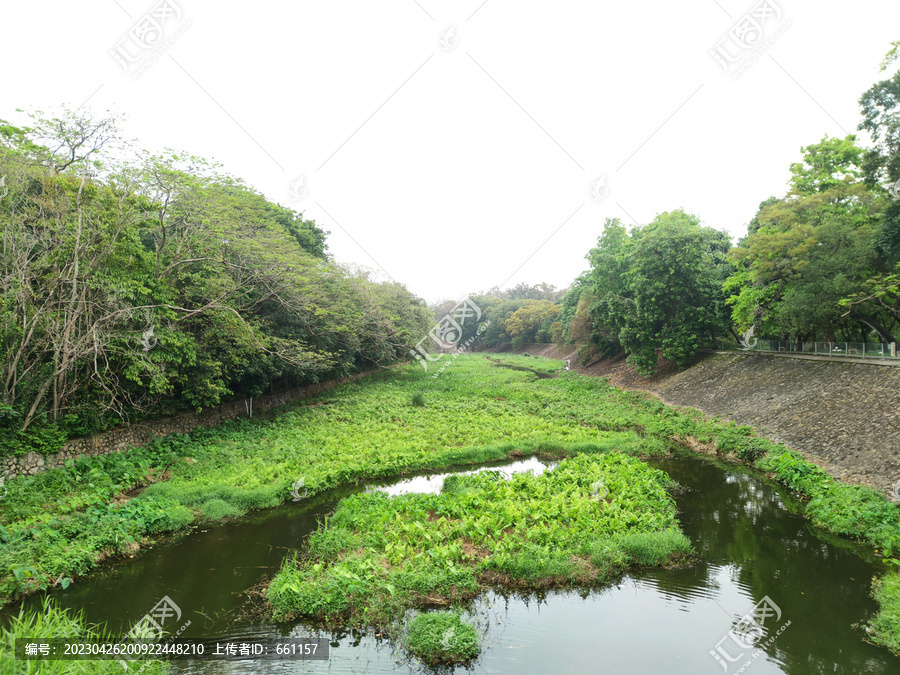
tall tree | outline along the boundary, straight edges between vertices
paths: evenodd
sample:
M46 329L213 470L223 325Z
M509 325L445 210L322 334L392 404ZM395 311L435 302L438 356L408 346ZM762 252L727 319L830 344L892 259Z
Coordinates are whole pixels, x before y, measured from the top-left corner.
M763 205L747 235L730 254L735 270L725 283L734 322L741 331L755 325L758 334L781 335L808 341L818 335L829 340L840 334L860 338L872 328L885 339L891 335L879 318L856 307L850 318L842 317L841 299L859 289L865 280L877 272L879 261L875 248L875 233L885 199L865 184L863 168L863 152L852 135L843 139L827 138L803 149L802 161L791 165L790 191L783 199Z

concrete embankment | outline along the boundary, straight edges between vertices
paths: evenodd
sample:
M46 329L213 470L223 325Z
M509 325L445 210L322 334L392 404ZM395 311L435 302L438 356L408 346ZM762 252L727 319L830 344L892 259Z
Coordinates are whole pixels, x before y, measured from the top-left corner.
M704 355L694 366L679 372L671 363L661 362L659 372L652 378L641 377L626 365L624 357L598 360L585 366L579 365L576 354L558 350L554 345L530 344L517 351L550 358L571 358L573 367L584 374L608 378L611 383L626 388L653 392L668 404L695 407L709 414L751 426L761 435L790 446L837 478L850 483L867 485L890 493L900 479L900 367L889 367L863 362L855 363L797 359L750 353L719 353Z

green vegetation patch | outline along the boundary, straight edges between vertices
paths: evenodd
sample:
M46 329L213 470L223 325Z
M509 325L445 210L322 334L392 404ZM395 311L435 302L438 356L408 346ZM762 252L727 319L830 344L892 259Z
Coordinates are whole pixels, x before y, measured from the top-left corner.
M520 473L505 481L496 471L447 477L442 494L390 496L379 492L355 495L343 501L331 519L310 537L306 557L289 559L269 585L268 598L275 617L282 620L303 617L329 624L388 625L410 608L443 607L465 603L490 587L530 590L602 584L634 565L661 565L683 559L691 553L690 543L677 527L675 503L665 488L671 482L664 473L620 452L571 457L540 476Z
M180 529L199 519L214 519L289 502L293 483L303 477L308 498L345 484L467 464L480 464L537 454L548 459L615 452L640 457L659 457L689 448L747 461L806 498L803 511L820 528L869 542L887 556L900 553L900 510L871 489L844 485L784 446L755 436L749 427L712 420L696 410L669 407L648 395L614 388L605 381L565 371L555 378L536 378L534 373L496 366L481 355L464 354L436 378L417 365L397 367L273 413L270 418L244 419L187 435L173 435L142 448L71 462L66 467L5 481L7 492L0 509L0 602L8 602L18 594L70 583L106 558L135 553L148 537ZM564 577L573 564L570 557L550 555L507 560L507 568L527 578L551 568ZM611 576L626 565L625 543L591 542L591 565ZM340 585L320 599L331 608L345 603ZM534 366L544 360L503 354L510 363ZM644 540L647 561L653 559L654 543ZM424 393L425 406L411 403L416 392ZM548 369L562 367L561 362L547 362Z
M876 579L873 585L873 594L881 608L878 614L869 622L868 631L870 642L886 647L896 653L900 653L900 574L894 573L880 579Z
M430 612L416 615L409 623L403 643L408 650L425 662L431 665L469 662L478 656L480 649L478 634L474 626L463 621L459 612Z

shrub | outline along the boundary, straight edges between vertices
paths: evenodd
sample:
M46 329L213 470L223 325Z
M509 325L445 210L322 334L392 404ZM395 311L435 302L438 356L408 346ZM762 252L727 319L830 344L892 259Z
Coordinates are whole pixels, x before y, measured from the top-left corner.
M761 469L773 472L779 481L783 483L796 492L812 495L818 494L821 489L832 480L823 470L805 461L799 453L785 449L780 452L772 452L759 461L758 465Z
M731 424L718 433L716 441L717 453L722 454L731 454L744 461L752 463L766 455L772 448L772 443L764 439L753 437L751 427L744 425L738 426Z
M772 445L768 440L757 438L751 438L745 445L736 450L735 456L740 459L747 462L754 463L768 453Z
M578 348L577 356L581 365L586 366L594 359L596 353L594 347L590 344L585 344Z
M23 456L32 451L42 454L54 453L60 450L67 439L66 433L56 424L39 422L31 426L25 431L18 429L4 429L0 436L0 457L7 456Z
M194 518L193 512L175 500L163 497L147 497L143 496L132 500L115 512L122 517L126 518L136 525L142 533L155 534L175 531L191 523Z

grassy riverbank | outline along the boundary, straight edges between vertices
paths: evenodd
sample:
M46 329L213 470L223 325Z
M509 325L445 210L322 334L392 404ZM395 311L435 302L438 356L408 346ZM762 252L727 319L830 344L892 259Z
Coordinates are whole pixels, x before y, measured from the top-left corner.
M832 532L862 539L888 554L900 552L900 520L897 509L875 491L840 484L784 447L753 436L750 429L707 420L699 412L675 410L646 395L615 389L603 381L564 371L558 378L539 377L533 372L500 367L475 354L457 357L437 379L417 366L400 366L297 405L270 418L230 423L216 429L163 439L148 447L76 462L64 468L6 482L7 493L0 506L0 601L7 602L17 594L74 582L103 559L135 554L161 533L290 501L292 488L300 479L308 496L342 484L458 465L507 459L535 453L552 458L617 451L630 456L660 456L673 449L691 448L756 464L780 482L809 498L804 508L815 523ZM879 592L885 612L875 624L874 638L900 652L896 593ZM563 363L503 354L501 360L508 364L546 371Z

